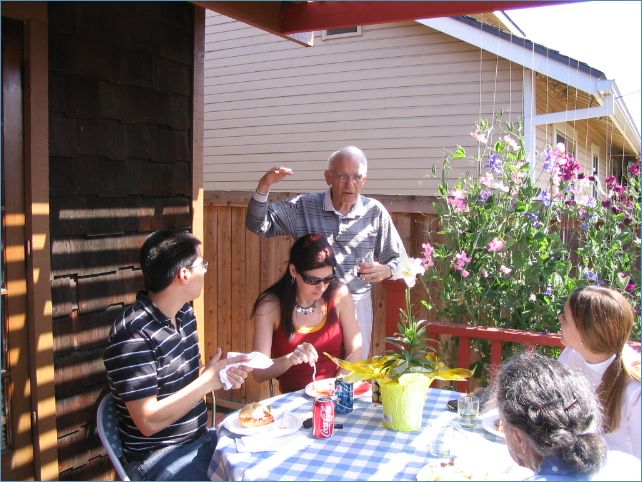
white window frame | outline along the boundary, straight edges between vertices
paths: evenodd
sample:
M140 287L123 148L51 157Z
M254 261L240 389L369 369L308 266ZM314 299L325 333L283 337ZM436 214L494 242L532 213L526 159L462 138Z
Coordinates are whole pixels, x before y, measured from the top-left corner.
M566 153L572 155L577 161L577 135L575 129L571 127L564 124L555 124L553 132L553 146L558 145L558 137L564 139L564 144L566 149ZM572 151L569 147L569 140L572 145Z
M333 34L329 34L327 30L322 30L322 40L327 40L341 38L360 36L362 35L362 26L352 26L357 29L355 32L350 32ZM344 27L347 28L349 27Z

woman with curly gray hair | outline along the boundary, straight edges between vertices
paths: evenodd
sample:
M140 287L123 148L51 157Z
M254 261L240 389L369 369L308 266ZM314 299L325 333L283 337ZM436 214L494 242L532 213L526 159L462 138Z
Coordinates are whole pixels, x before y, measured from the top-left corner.
M512 358L503 366L498 377L497 394L497 403L511 457L520 465L534 471L533 480L598 480L602 478L613 480L640 480L640 460L624 452L608 451L604 438L600 435L601 413L599 403L586 380L556 360L533 353L523 353Z

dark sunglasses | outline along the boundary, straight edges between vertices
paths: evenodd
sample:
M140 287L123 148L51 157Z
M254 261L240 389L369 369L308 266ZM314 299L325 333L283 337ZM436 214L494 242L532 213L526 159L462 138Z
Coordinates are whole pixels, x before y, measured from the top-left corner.
M336 277L336 275L333 270L333 273L325 278L320 278L307 275L299 271L299 274L305 283L311 285L318 285L322 283L327 284L331 283Z

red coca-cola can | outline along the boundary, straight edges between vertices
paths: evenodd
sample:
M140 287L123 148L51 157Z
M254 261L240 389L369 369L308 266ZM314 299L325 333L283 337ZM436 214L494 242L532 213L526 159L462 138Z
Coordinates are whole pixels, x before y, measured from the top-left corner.
M335 411L333 399L326 397L318 398L313 402L313 438L328 438L332 437L334 430L334 425Z

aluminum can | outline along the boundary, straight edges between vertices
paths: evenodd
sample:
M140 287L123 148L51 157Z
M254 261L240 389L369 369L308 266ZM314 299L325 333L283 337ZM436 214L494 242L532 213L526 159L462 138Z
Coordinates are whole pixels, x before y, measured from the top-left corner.
M314 438L331 438L334 431L334 425L335 411L333 399L326 397L321 398L317 398L313 403L313 432L312 434Z
M353 383L347 383L341 378L335 378L335 389L334 393L335 397L335 409L336 413L341 413L343 414L353 412Z
M381 398L380 386L378 382L374 379L372 382L372 403L376 404L380 404L382 403Z

